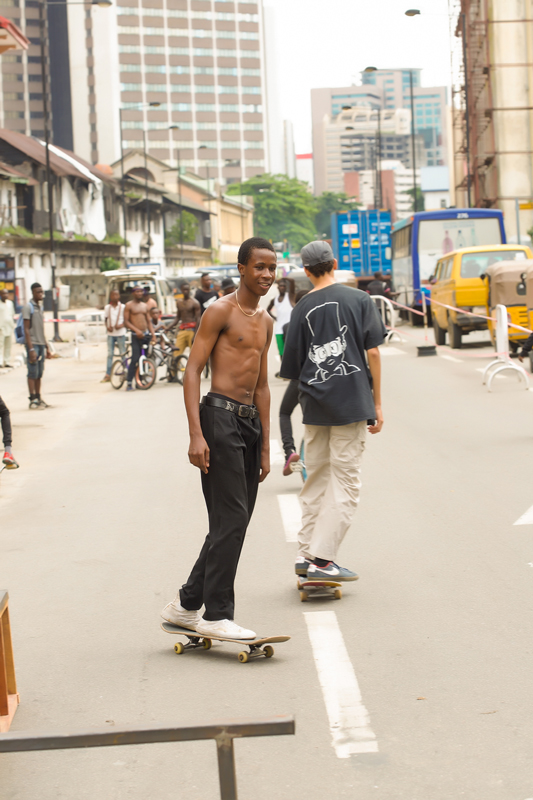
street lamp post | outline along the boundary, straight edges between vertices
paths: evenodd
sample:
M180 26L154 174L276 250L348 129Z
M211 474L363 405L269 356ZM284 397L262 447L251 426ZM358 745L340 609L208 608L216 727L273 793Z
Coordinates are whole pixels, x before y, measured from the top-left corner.
M204 168L206 168L207 184L208 201L209 229L210 249L212 250L212 235L211 212L211 203L210 182L209 165L207 160ZM199 150L206 150L208 149L206 145L200 145Z
M148 178L147 159L146 136L146 132L143 128L144 166L145 176L145 199L146 207L147 229L147 264L150 260L150 246L151 242L150 229L150 211L148 191Z
M47 188L49 241L51 270L52 292L52 302L54 325L54 341L61 341L58 319L58 302L56 282L56 257L54 239L54 223L53 216L54 212L53 191L50 161L50 139L48 93L47 52L49 45L47 34L47 16L44 9L51 5L87 5L83 2L46 2L46 0L39 0L40 53L41 57L41 75L43 111L43 121L45 144L45 165ZM92 0L91 5L97 5L101 7L108 7L112 5L111 0Z
M241 166L241 191L242 193L243 175L243 168L239 160L225 159L225 166ZM244 241L244 201L241 201L241 240Z
M177 161L178 192L179 208L180 232L180 257L182 266L184 266L184 255L183 232L182 204L181 183L181 172L180 149L176 147ZM168 130L179 130L179 125L171 125Z
M411 133L412 155L413 183L413 209L415 212L418 210L417 193L416 168L416 155L415 132L414 96L413 91L413 75L412 70L409 70L410 99L411 115Z
M375 148L376 154L376 171L374 193L374 202L376 209L381 208L383 197L382 187L381 166L381 109L377 108L377 122ZM364 69L365 73L375 72L378 69L372 65Z

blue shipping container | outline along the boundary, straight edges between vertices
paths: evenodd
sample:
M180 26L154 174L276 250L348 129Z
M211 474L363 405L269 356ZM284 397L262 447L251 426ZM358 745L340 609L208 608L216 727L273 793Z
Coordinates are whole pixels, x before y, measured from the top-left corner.
M331 215L332 247L339 269L349 269L359 276L370 276L379 271L385 274L390 274L392 269L391 252L391 212L374 210L364 211L355 210L347 212L336 212Z

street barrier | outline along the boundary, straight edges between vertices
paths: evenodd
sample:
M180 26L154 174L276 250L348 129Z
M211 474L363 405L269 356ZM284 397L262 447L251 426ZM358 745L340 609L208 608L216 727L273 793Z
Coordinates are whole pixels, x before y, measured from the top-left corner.
M500 304L496 306L496 346L497 356L495 360L488 364L483 373L483 385L487 384L488 391L490 392L493 378L498 374L504 371L513 371L518 373L519 378L524 380L526 391L529 387L529 381L528 376L524 368L519 365L512 362L509 355L508 320L508 314L506 306Z
M17 692L9 615L8 592L0 589L0 734L8 731L20 700Z
M383 322L389 331L385 338L385 343L388 345L396 335L398 342L404 342L400 335L395 329L396 319L396 312L390 299L380 295L369 295L379 309ZM388 318L390 321L390 326L387 322Z
M278 735L290 735L295 733L295 722L293 716L281 716L259 720L240 720L193 725L168 726L164 725L154 727L137 729L133 728L95 730L80 732L56 732L29 734L25 732L7 734L0 737L0 753L68 749L155 743L214 739L217 747L218 767L221 800L238 800L233 740L237 738Z

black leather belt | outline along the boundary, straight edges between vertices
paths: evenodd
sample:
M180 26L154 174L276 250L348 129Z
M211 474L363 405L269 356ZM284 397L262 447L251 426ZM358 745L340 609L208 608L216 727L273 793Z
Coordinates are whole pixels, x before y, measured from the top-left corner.
M210 396L204 396L201 401L201 405L206 405L224 409L236 414L240 417L254 419L259 417L259 411L255 406L243 405L227 400Z

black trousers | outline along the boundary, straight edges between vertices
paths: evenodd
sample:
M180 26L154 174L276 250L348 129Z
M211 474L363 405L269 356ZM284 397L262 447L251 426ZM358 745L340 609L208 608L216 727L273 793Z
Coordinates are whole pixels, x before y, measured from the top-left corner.
M142 347L150 342L150 334L146 332L143 339L139 339L136 334L132 333L131 341L132 351L131 359L128 367L127 380L128 383L132 383L135 377L135 373L138 365L142 350Z
M291 416L295 408L299 402L299 381L294 379L289 382L281 403L279 413L279 421L283 447L286 459L291 453L296 451L293 435L291 420Z
M202 431L210 450L210 465L207 474L201 473L202 487L209 517L209 530L199 556L186 583L180 590L180 601L183 607L189 610L199 610L203 603L205 607L204 619L209 620L234 619L234 580L246 532L254 507L257 495L260 470L261 442L261 427L259 418L253 419L239 417L234 413L215 407L201 405L200 416Z
M0 418L3 435L4 448L12 445L12 433L10 417L10 413L7 407L0 396Z

